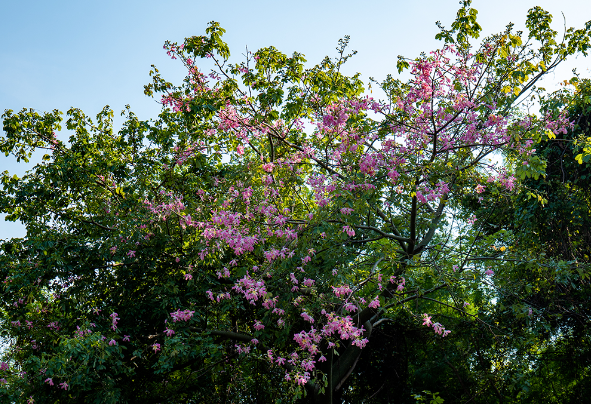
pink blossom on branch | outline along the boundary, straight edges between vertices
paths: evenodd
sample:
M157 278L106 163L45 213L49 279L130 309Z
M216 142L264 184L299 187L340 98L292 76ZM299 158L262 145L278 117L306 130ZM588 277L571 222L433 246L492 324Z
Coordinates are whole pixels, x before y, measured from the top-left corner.
M378 309L376 308L380 307L380 302L378 297L375 298L375 299L371 301L368 305L368 307L375 309Z
M180 309L175 312L170 313L171 316L173 320L173 322L182 321L189 321L195 312L196 311L187 310L181 311Z

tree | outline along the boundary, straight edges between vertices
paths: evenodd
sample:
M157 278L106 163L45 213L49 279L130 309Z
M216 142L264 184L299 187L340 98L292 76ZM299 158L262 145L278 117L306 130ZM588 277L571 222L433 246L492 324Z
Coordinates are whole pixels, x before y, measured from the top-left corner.
M75 108L67 112L68 143L55 136L62 122L61 112L6 111L0 150L26 161L34 149L47 149L44 160L22 178L3 174L0 207L9 220L21 220L27 228L27 237L2 242L2 333L12 341L2 366L4 383L0 392L13 401L94 402L282 402L299 400L328 404L354 395L367 402L380 394L365 383L361 355L391 351L393 341L416 334L435 342L488 323L483 308L491 305L490 285L503 285L515 264L504 244L512 238L506 230L485 235L480 220L465 213L463 200L485 191L506 199L520 186L512 167L499 167L485 159L502 151L531 164L520 170L535 176L543 167L532 158L534 144L548 129L558 134L571 124L565 114L540 118L518 109L518 102L536 89L535 82L569 55L589 49L589 29L567 30L560 44L550 27L551 15L537 7L529 11L527 22L529 37L508 28L474 48L469 42L480 35L475 11L465 0L450 31L441 26L442 49L414 59L399 58L398 69L411 68L408 83L389 77L380 85L388 97L382 102L364 96L360 76L346 77L339 70L349 57L346 38L339 42L338 56L307 69L303 55L286 56L271 46L248 54L242 63L229 63L229 48L221 39L224 30L212 21L204 36L187 38L183 44L165 43L169 55L186 65L187 77L179 87L164 80L154 66L146 95L160 95L163 109L157 120L141 121L127 108L124 129L114 134L111 111L107 106L94 121ZM210 59L216 67L208 76L196 67L199 59ZM490 258L504 260L495 275L487 265Z
M591 206L589 191L589 164L578 161L577 141L589 135L589 82L576 77L564 83L566 88L541 99L542 113L547 116L556 116L562 111L566 111L573 125L572 129L558 134L549 133L548 138L537 144L533 157L546 166L543 175L533 179L522 172L522 189L508 200L499 201L495 196L485 192L481 203L472 198L466 198L466 208L484 222L483 231L488 235L502 230L512 235L511 249L514 255L523 257L518 264L512 267L510 284L496 290L496 303L489 313L495 324L503 324L505 335L511 335L513 341L484 348L500 352L513 350L512 363L503 370L505 380L515 380L522 385L519 402L574 403L584 401L589 388L585 378L591 355L589 349L589 233ZM503 354L493 355L495 362L502 362ZM505 396L511 396L510 391L504 391Z

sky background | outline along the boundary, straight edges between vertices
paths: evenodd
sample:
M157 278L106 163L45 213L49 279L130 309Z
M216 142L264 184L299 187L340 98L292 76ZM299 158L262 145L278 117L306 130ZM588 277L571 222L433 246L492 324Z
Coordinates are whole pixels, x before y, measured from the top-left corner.
M359 53L347 63L343 73L350 74L360 72L365 83L370 76L380 80L390 73L396 76L396 56L416 57L421 52L436 49L440 43L433 38L438 31L435 22L439 20L448 28L453 21L460 4L455 0L397 1L289 1L166 1L79 1L4 0L0 4L0 112L9 109L33 108L40 112L56 109L64 111L76 106L92 117L108 104L115 110L115 126L120 125L119 113L128 103L141 120L155 117L161 106L143 94L143 86L148 83L150 66L155 63L166 80L178 83L184 77L182 64L169 58L161 46L167 40L181 43L185 37L204 34L208 21L218 21L227 31L223 38L230 46L233 61L239 61L247 46L252 51L268 46L274 46L284 53L290 54L295 51L305 54L310 65L318 63L326 55L335 56L337 41L346 35L351 35L350 46ZM502 31L510 21L523 31L527 10L537 5L549 11L554 17L553 28L562 33L565 16L567 27L581 28L587 20L591 20L591 6L587 0L497 0L493 1L473 0L473 7L479 11L478 20L483 29L483 36ZM573 66L586 77L590 77L591 58L580 57L562 66L557 72L545 79L544 85L550 89L563 79L570 78ZM0 155L0 169L20 176L36 162L17 164L15 159ZM25 237L23 225L4 221L0 214L0 238Z

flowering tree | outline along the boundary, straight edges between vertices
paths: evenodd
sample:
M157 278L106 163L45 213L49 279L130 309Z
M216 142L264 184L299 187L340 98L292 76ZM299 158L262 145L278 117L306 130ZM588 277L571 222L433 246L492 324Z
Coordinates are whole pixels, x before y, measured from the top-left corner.
M455 323L477 320L484 289L510 269L509 233L501 232L482 237L482 219L466 214L460 202L468 195L512 193L520 186L518 176L535 177L543 173L544 163L534 155L535 143L568 129L571 124L564 113L537 117L517 108L520 99L538 91L534 83L570 54L587 51L589 30L567 30L560 44L550 26L551 16L539 8L531 9L527 21L529 37L507 30L484 40L477 48L469 43L480 34L475 12L466 0L450 30L440 27L443 48L415 59L399 59L398 70L410 69L407 83L389 77L380 85L388 97L381 101L364 96L359 76L345 77L339 69L351 55L346 53L347 39L339 41L338 57L305 69L303 54L284 55L271 46L246 55L244 62L232 63L218 23L211 23L204 35L164 45L169 55L187 67L187 77L179 87L164 80L154 66L145 94L158 96L164 108L156 121L141 121L127 108L125 125L117 134L112 130L112 112L107 106L94 121L75 108L68 111L66 126L72 133L67 143L56 135L62 123L61 112L5 111L1 150L26 161L36 149L47 149L43 161L22 178L4 174L0 205L8 220L20 220L27 226L27 238L4 241L1 258L3 333L11 341L2 364L0 393L17 400L71 402L124 402L144 399L152 402L254 401L272 402L288 397L330 403L347 387L362 352L372 349L373 333L402 314L438 338L452 338ZM517 168L489 161L501 153L512 156ZM216 67L207 75L198 66L202 59Z

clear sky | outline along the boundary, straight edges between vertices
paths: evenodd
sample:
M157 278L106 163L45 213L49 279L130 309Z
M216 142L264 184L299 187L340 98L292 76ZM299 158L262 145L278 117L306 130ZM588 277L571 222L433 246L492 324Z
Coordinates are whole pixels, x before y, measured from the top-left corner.
M65 111L74 105L92 117L108 104L118 113L128 103L141 120L156 116L160 107L154 100L143 95L143 85L149 82L148 72L151 64L155 64L169 81L178 82L183 76L181 64L170 60L161 48L165 40L182 42L185 37L203 34L209 20L218 21L228 31L224 37L237 61L247 47L252 50L271 45L288 54L297 51L305 54L310 63L318 63L325 55L334 56L338 39L346 35L351 35L351 48L359 51L344 71L350 74L360 72L365 82L371 76L381 80L389 73L395 74L396 55L415 57L422 51L430 51L437 48L435 20L449 27L459 6L457 0L391 1L369 0L364 2L308 0L292 1L247 0L239 1L167 0L117 1L7 0L0 2L0 112L9 109L17 111L25 107L43 111L57 109ZM566 19L566 25L581 28L586 20L591 20L591 6L587 0L474 0L473 7L479 10L479 21L486 35L501 31L509 22L513 22L517 29L523 29L528 8L539 5L554 15L554 29L560 32L564 24L562 12ZM570 69L576 66L588 78L591 58L580 57L546 80L547 88L570 76ZM23 237L25 232L21 224L6 222L0 217L0 238ZM8 170L19 175L30 167L0 155L0 171Z

